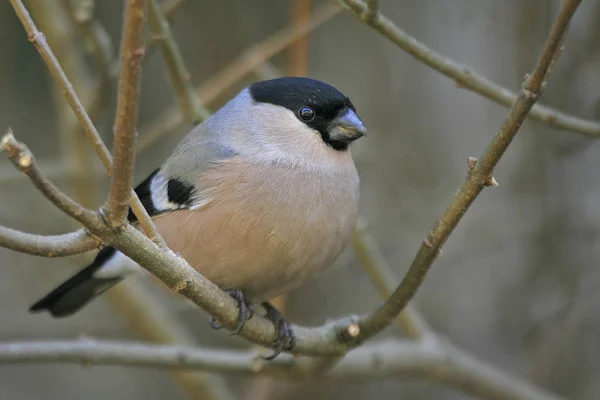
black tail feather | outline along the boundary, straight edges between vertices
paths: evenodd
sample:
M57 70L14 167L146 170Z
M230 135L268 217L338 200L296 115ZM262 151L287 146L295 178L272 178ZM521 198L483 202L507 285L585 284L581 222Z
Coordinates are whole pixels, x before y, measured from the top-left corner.
M103 292L122 280L122 278L98 278L93 276L100 267L117 252L113 247L106 247L100 251L93 262L88 266L63 283L43 298L30 307L30 312L39 312L47 309L53 317L66 317L76 312L94 298Z

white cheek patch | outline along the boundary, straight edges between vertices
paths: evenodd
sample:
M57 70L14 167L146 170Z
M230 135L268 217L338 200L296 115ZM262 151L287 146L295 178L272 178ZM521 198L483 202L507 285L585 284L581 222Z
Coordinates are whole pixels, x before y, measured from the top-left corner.
M106 279L123 277L131 275L143 273L144 269L132 260L120 252L117 251L93 276L97 278L106 278Z
M153 205L156 210L160 212L168 210L174 210L180 208L177 204L170 202L168 198L168 180L159 172L152 180L150 187L151 197Z

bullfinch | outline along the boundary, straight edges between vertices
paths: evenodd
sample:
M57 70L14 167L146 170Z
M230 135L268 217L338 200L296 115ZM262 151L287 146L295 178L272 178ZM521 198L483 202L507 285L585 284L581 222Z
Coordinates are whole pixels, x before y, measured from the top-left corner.
M350 99L328 84L308 78L286 77L253 83L186 136L163 165L134 189L170 248L186 259L193 268L234 297L240 308L237 332L252 314L254 304L261 304L279 332L275 355L283 349L290 350L295 344L291 326L268 300L310 280L334 262L350 239L356 224L359 198L359 179L349 148L350 144L367 133ZM113 247L104 247L90 264L29 308L33 312L47 310L53 317L64 317L73 314L94 298L129 275L143 269ZM136 216L130 211L128 221L136 225ZM211 320L213 327L220 327L216 321Z

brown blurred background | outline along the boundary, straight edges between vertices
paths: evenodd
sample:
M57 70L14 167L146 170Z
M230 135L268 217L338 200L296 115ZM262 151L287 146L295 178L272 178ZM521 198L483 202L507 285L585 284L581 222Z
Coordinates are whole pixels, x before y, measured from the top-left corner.
M485 190L451 237L414 302L436 331L488 363L568 398L591 400L600 398L600 268L600 215L599 142L576 134L556 131L534 122L527 122L496 170L500 188ZM361 209L376 240L399 277L405 271L425 235L465 177L467 156L479 156L506 115L508 110L458 86L412 58L343 10L311 34L307 41L281 53L221 95L208 108L213 111L251 81L275 74L303 74L331 83L350 97L371 133L353 148L361 179ZM381 1L381 10L401 28L438 51L510 89L517 91L525 73L531 70L557 12L560 0L459 0L444 2L437 0ZM0 13L0 130L10 126L38 157L40 164L60 187L89 206L100 206L105 198L107 180L91 147L73 125L48 73L8 2L1 2ZM27 313L28 306L94 256L90 254L62 259L44 259L0 249L0 341L90 336L95 338L160 340L161 333L130 318L139 311L115 310L127 295L117 293L98 300L76 316L61 320ZM329 1L313 1L304 9L292 0L188 0L173 17L173 30L195 84L201 84L269 35L328 5ZM187 378L152 369L67 365L0 366L0 399L67 398L187 399L209 397L185 383ZM600 3L585 0L574 18L565 51L540 102L584 118L600 119ZM317 399L346 398L466 399L470 397L429 383L391 380L358 383L294 382L227 376L211 380L226 392L221 398L260 399L264 398ZM333 267L320 278L287 296L286 315L301 325L320 325L328 318L368 312L381 302L349 248ZM3 157L0 162L0 225L43 234L67 232L74 225L42 197ZM82 58L86 44L60 0L30 0L32 15L51 41L51 36L34 11L44 9L60 20L59 39L67 47L53 50L74 55L61 60L80 74L72 79L80 97L95 91L100 78L89 54ZM247 346L244 341L207 328L207 315L140 281L137 287L159 304L184 333L165 332L209 346ZM144 72L140 120L140 139L156 125L156 116L176 103L159 51L149 53ZM136 171L138 181L160 164L190 126L183 124L139 153ZM123 1L96 0L96 18L103 24L118 51ZM108 103L94 116L102 136L110 144L115 100L114 82L108 86ZM385 335L401 335L394 326Z

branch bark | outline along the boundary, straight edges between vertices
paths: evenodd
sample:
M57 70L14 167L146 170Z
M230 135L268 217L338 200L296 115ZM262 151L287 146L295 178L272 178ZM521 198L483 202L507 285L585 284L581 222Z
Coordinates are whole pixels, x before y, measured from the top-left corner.
M86 366L95 365L123 365L158 368L190 369L253 375L259 374L289 379L319 379L323 375L312 370L310 360L294 358L286 355L268 363L258 357L256 353L244 351L228 351L194 347L150 345L87 340L81 341L19 342L0 345L0 364L45 363L78 363ZM432 346L428 343L407 341L389 341L362 347L351 352L338 364L326 373L327 378L339 380L357 380L395 378L400 379L415 378L448 386L460 391L486 399L495 400L557 400L561 398L536 388L525 382L505 374L462 354L447 346Z
M362 18L368 8L361 0L337 0L337 2L347 6L355 17L368 25L419 61L448 77L456 81L459 87L467 89L479 94L499 104L509 107L516 101L518 94L498 85L477 73L454 61L435 52L402 30L386 17L380 14L375 15L372 19ZM593 137L600 137L600 123L579 118L559 111L550 107L538 104L532 108L529 117L534 120L556 129L564 130L582 134Z
M6 248L23 253L33 255L44 257L62 257L74 255L82 253L99 248L100 242L85 230L81 229L75 232L65 234L48 236L31 234L0 226L0 247Z
M446 211L423 242L407 273L397 288L384 304L360 321L361 333L356 339L364 340L380 332L392 323L412 298L423 281L427 272L440 253L441 249L470 206L489 182L495 167L518 132L528 113L539 98L545 86L549 70L555 62L569 23L581 0L570 0L564 2L533 72L526 80L505 121L482 156L469 173L465 182Z
M114 159L108 200L105 209L110 223L113 228L118 228L127 223L127 218L132 190L135 161L135 150L136 136L142 68L141 62L144 54L144 31L146 20L146 13L148 6L148 0L128 0L126 4L121 47L121 70L118 88L117 111L114 132Z

